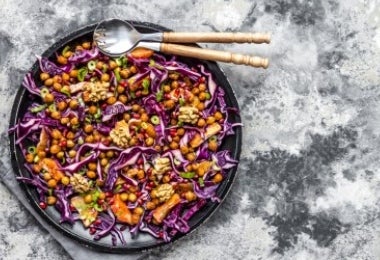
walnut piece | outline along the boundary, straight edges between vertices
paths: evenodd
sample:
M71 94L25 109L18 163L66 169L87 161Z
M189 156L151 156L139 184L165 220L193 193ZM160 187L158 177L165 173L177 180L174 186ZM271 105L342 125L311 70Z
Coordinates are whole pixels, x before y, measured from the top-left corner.
M116 145L122 148L124 148L128 147L130 136L129 127L128 123L124 120L123 120L116 122L115 128L111 130L110 135L111 138Z
M97 102L101 100L104 100L113 95L111 92L109 92L110 83L108 82L103 82L97 81L95 82L86 82L83 87L84 87L84 90L89 92L89 99L93 102Z
M163 202L169 200L172 195L174 194L174 190L172 186L172 185L166 183L166 184L159 185L156 189L156 195L160 202Z
M171 170L171 166L170 159L166 157L159 157L154 160L154 167L153 174L160 175L161 175L170 170Z
M199 117L199 112L197 108L196 107L188 106L183 106L179 108L179 114L178 119L183 122L188 123L194 124L198 121Z
M75 191L79 193L84 193L90 190L90 184L88 180L84 177L81 175L77 173L76 173L71 177L70 178L70 183Z

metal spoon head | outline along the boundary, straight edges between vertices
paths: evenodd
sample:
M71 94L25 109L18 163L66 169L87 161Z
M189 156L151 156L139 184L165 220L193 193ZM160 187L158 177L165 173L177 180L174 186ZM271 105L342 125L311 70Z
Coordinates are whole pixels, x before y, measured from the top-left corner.
M127 22L119 19L108 19L100 22L94 30L93 39L100 51L109 56L114 57L118 57L126 53L135 47L140 40L141 36L139 32L137 32L133 26Z

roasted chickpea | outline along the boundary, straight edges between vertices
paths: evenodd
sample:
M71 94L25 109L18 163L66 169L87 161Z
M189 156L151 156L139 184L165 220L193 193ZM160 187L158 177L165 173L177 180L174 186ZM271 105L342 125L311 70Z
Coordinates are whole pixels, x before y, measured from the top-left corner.
M149 118L149 117L147 113L142 113L140 119L140 120L144 122L148 122Z
M208 117L207 118L206 123L210 125L211 124L212 124L216 121L215 118L216 117L210 116Z
M198 98L199 96L199 100L201 101L205 101L206 99L206 93L204 92L200 92Z
M58 145L52 145L50 148L50 153L52 154L56 154L61 151L61 147Z
M132 111L136 112L140 110L140 105L136 104L133 104L132 107Z
M62 136L61 132L57 129L53 129L51 133L51 137L55 139L61 139L62 137Z
M82 42L82 46L84 49L88 49L87 50L91 48L91 43L89 42L84 42L83 44Z
M84 202L88 204L91 203L92 203L93 199L92 201L92 195L91 194L87 194L84 198Z
M90 124L86 124L83 129L85 133L91 133L93 130L93 126Z
M180 149L182 154L184 154L184 155L188 153L189 151L188 147L186 146L181 146Z
M55 196L48 196L47 199L47 204L50 205L54 205L55 204L57 200Z
M57 109L61 111L65 110L67 107L67 103L63 101L60 101L57 105Z
M146 207L148 210L152 210L156 208L156 204L154 202L150 201L148 203L147 201Z
M63 185L67 185L71 182L70 181L69 177L65 176L63 177L62 177L61 182Z
M111 79L110 78L109 74L105 73L103 73L101 77L101 80L107 82Z
M191 191L187 191L185 194L185 196L186 200L190 201L194 201L196 198L196 197L195 193Z
M212 179L213 182L218 183L222 181L223 179L223 175L221 173L217 173L217 175L216 173Z
M69 106L71 109L76 109L79 105L79 103L76 99L72 99L71 101L70 99Z
M152 146L154 143L154 139L151 137L149 137L145 139L145 144L148 146Z
M45 86L52 86L54 82L52 78L49 78L45 80L44 83Z
M165 85L163 86L163 90L165 93L169 93L171 90L170 86L169 85Z
M61 151L56 154L57 159L62 159L64 156L65 155L63 151Z
M58 111L54 111L52 112L51 112L50 116L54 119L55 119L59 120L61 117L61 113Z
M133 67L132 65L129 69L133 74L137 73L137 67L133 65Z
M117 67L118 67L117 63L113 60L110 60L109 63L109 67L112 71L113 70Z
M202 118L200 118L197 123L197 126L200 127L204 127L206 125L206 121Z
M40 74L40 77L41 81L45 81L46 80L50 78L48 77L50 77L48 73L43 72L43 73Z
M70 119L70 123L71 125L75 125L79 124L79 119L76 117L74 117Z
M186 154L186 159L190 161L194 161L196 158L196 156L194 152L189 152L191 153Z
M58 55L57 62L64 65L67 64L68 61L67 58L61 55L59 57Z
M117 100L115 96L112 96L108 98L107 99L106 101L108 105L114 105L112 104L116 103Z
M179 86L178 81L174 80L176 81L172 81L171 86L172 89L174 89L178 88L178 84Z
M116 89L119 94L124 93L125 92L125 88L124 87L119 85L118 87L117 85L117 89Z
M204 103L201 102L196 105L196 106L199 111L203 111L205 107Z
M178 128L177 131L177 135L179 136L183 136L185 133L185 129L183 128Z
M104 69L103 68L104 63L102 61L98 61L96 64L96 68L100 70Z
M97 178L95 177L97 176L96 173L94 171L87 171L86 174L87 177L91 179Z
M203 92L206 90L206 85L203 83L202 83L198 85L199 90Z
M62 85L60 83L56 82L54 83L53 84L53 89L58 92L60 92L62 88Z
M75 137L75 133L71 131L69 131L68 133L67 131L66 138L69 139L74 139Z
M75 78L77 78L78 74L78 70L74 69L69 72L70 77Z
M169 146L171 150L172 149L173 150L178 149L179 146L177 142L172 141Z
M47 182L47 186L50 188L55 188L57 184L57 181L56 180L52 178L53 179L51 179Z
M123 201L127 201L128 199L128 193L124 192L120 194L120 199Z
M49 172L45 172L43 175L43 177L45 181L49 181L52 177L50 173Z
M48 93L43 97L43 101L46 103L50 103L54 102L54 95L50 93Z
M200 91L199 88L195 87L190 91L195 95L198 95Z
M164 175L162 179L163 184L164 183L166 183L170 182L171 179L169 175Z
M175 106L175 102L172 100L165 100L164 103L165 108L170 109L174 108Z
M133 210L134 214L141 215L143 214L144 210L143 208L139 206L140 207L137 207Z
M216 152L218 148L218 145L216 141L210 141L208 144L208 149L212 151Z
M34 159L34 155L30 153L28 153L25 158L28 163L32 163Z
M68 153L69 157L73 158L74 157L76 156L76 151L74 150L70 150Z
M60 119L61 124L63 125L67 125L69 123L70 119L66 117L64 117Z
M100 165L104 167L105 166L108 164L108 159L106 158L102 158L100 162Z
M89 170L95 171L97 168L97 164L95 162L91 162L87 164L89 165L87 166Z
M42 159L46 157L46 152L44 151L38 151L37 154L39 159Z
M125 79L129 77L130 73L131 72L127 69L124 69L119 72L119 73L121 77Z

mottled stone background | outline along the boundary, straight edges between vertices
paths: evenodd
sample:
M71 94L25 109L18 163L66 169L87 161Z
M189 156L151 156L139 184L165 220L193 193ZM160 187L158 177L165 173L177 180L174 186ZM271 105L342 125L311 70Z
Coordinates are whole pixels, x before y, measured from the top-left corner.
M188 1L182 0L152 1L77 1L0 0L0 139L0 172L5 173L10 169L7 142L7 123L15 93L25 73L35 60L35 54L40 54L59 38L80 27L110 17L154 22L177 30L200 31L268 31L273 33L273 42L269 46L204 44L203 46L270 57L271 65L267 71L240 66L221 64L235 89L244 123L244 141L237 179L229 196L214 216L198 230L169 248L155 250L148 255L150 259L380 259L380 194L379 190L380 106L379 67L380 49L380 2L372 0L329 1L285 0ZM7 188L0 183L0 259L71 259L70 255L34 220Z

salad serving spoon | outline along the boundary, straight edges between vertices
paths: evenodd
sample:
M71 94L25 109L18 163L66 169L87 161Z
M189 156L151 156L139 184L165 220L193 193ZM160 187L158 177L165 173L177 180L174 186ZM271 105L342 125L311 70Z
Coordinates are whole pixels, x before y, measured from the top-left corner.
M261 33L238 33L227 32L219 33L177 32L140 33L129 23L123 20L117 19L110 19L102 21L98 24L94 31L93 37L94 41L100 50L107 55L114 57L118 57L132 50L137 47L147 48L155 51L159 51L166 54L171 54L213 61L230 62L236 64L241 64L256 67L268 68L269 63L268 59L252 56L222 51L206 49L184 45L167 43L165 42L184 43L206 42L223 43L270 43L270 35Z

